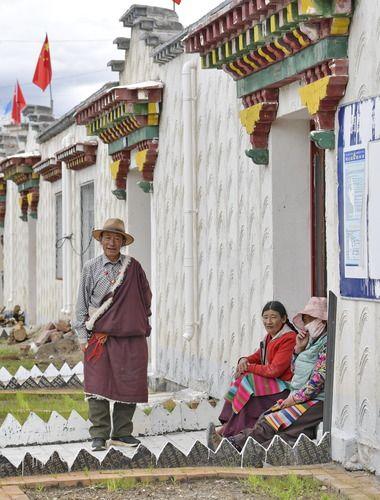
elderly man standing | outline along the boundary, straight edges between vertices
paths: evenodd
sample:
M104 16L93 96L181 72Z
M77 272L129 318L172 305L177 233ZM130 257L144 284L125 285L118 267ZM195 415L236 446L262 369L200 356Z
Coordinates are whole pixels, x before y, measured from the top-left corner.
M151 314L151 291L145 274L139 262L133 258L120 253L121 248L132 243L135 239L125 232L124 223L119 219L108 219L102 229L93 230L93 236L102 244L103 254L86 262L83 268L79 287L74 326L84 355L84 389L89 406L89 417L91 422L90 433L92 440L92 450L97 451L106 449L106 441L110 438L113 445L137 446L140 441L132 436L133 425L132 420L137 402L148 402L147 376L148 350L146 338L150 335L150 327L148 318ZM113 403L112 436L111 429L110 403Z

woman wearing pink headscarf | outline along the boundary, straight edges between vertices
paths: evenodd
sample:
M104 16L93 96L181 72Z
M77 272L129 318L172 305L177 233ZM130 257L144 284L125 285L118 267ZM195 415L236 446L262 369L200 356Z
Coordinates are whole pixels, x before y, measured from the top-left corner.
M316 427L323 419L323 402L325 397L324 388L326 372L327 326L327 299L323 297L312 297L304 308L294 317L293 322L299 330L297 337L292 360L293 375L290 387L290 393L285 400L280 400L260 417L254 427L245 429L238 434L227 438L238 450L242 449L248 437L252 437L261 444L268 445L275 435L279 435L286 441L293 444L302 432L313 439ZM215 449L223 438L215 433L210 441Z

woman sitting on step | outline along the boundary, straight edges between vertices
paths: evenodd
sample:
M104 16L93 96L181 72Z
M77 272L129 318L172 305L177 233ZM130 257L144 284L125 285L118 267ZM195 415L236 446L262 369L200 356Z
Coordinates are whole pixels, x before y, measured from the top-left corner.
M291 393L284 399L279 398L277 402L261 415L255 425L247 426L232 435L228 434L228 439L238 450L242 449L247 439L251 437L265 446L269 445L274 436L278 435L291 444L293 444L302 432L313 439L315 428L323 419L324 384L325 382L326 366L327 328L327 299L323 297L312 297L303 310L294 317L293 322L300 329L294 350L292 366L294 372L290 386ZM208 430L208 446L215 450L223 438L216 430L211 423Z
M222 426L218 431L221 436L226 437L237 434L242 430L248 427L253 427L260 415L271 406L280 398L286 398L289 393L288 384L292 377L291 364L292 353L296 340L296 328L289 322L286 310L282 303L274 300L266 304L262 311L262 320L267 334L264 340L260 342L260 347L252 355L240 358L238 362L235 374L235 379L225 397L226 401L219 417Z

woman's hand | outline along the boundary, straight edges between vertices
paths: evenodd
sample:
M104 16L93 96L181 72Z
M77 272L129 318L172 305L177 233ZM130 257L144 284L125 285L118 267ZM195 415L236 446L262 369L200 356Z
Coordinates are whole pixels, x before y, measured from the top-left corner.
M296 402L293 397L294 396L290 395L288 397L280 402L280 401L278 402L280 410L296 404Z
M241 375L248 370L248 366L249 364L247 358L242 358L240 359L235 372L235 377L237 377Z
M294 350L295 353L298 354L304 351L309 341L309 333L301 330L296 337L296 342Z

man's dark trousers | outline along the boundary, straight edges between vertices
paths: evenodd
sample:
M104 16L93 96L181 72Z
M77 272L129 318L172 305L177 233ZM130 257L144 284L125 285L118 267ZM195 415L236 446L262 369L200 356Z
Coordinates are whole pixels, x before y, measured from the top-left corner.
M114 405L112 418L113 428L111 437L111 403L107 400L101 399L89 398L89 418L92 424L89 430L91 438L101 438L106 440L110 438L117 438L126 437L132 435L133 427L132 419L136 408L136 404L131 404L115 402Z

